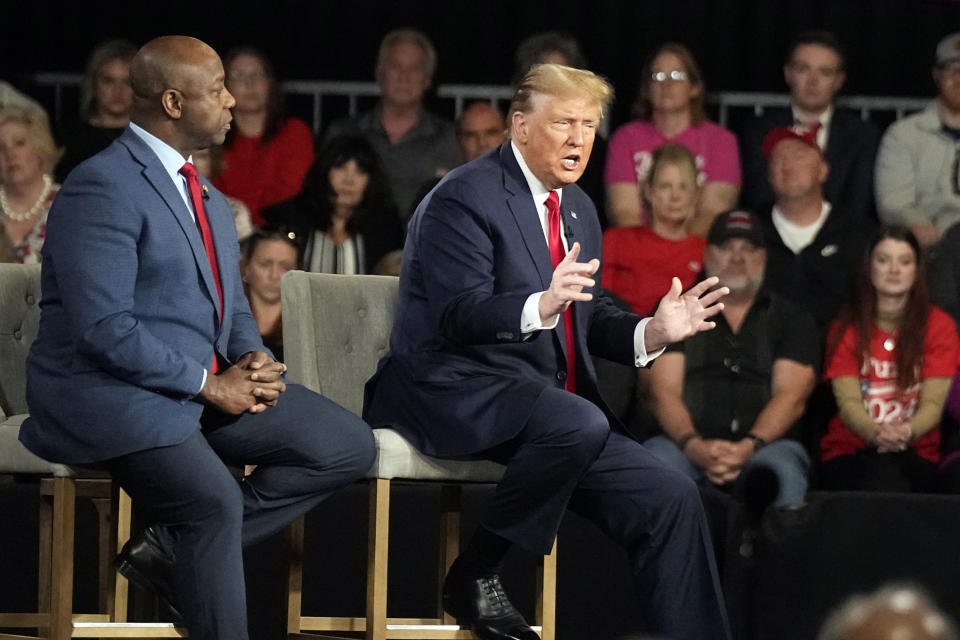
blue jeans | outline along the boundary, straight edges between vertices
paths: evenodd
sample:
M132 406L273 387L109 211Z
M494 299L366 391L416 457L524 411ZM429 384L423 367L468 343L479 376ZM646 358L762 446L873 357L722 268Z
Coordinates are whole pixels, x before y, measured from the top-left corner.
M765 466L774 472L779 481L779 492L773 506L778 507L801 507L805 502L811 461L804 447L798 441L782 439L767 444L752 455L745 464L743 474L747 473L752 466ZM669 466L684 473L699 483L707 480L702 469L698 467L680 450L672 440L660 434L644 442L644 446Z

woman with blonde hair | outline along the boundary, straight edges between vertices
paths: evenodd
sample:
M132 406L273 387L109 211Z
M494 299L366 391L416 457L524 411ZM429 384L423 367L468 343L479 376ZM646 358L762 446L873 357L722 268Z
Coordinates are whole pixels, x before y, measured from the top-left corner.
M45 114L37 110L8 107L0 110L0 262L39 263L41 249L45 236L47 215L59 187L54 181L51 174L61 154L54 143Z
M604 175L608 213L612 226L630 226L647 223L641 203L638 185L644 182L651 167L653 150L668 142L683 144L694 155L700 175L698 179L702 187L697 200L695 214L688 224L691 233L705 237L715 216L733 207L737 200L741 181L741 172L737 140L731 132L706 119L704 105L706 91L702 74L691 52L682 44L670 42L659 47L643 66L638 97L633 109L634 120L618 128L610 138Z

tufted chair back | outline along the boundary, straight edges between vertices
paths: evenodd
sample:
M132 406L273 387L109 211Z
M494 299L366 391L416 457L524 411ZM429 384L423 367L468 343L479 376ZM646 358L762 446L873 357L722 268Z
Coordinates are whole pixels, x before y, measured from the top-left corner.
M381 357L387 353L398 289L399 278L389 276L348 276L291 271L283 276L282 287L284 353L290 379L320 393L358 415L362 413L364 384L373 374ZM336 299L336 304L326 303Z
M40 313L40 265L0 264L0 417L27 413L25 394L25 364L28 352L38 330Z

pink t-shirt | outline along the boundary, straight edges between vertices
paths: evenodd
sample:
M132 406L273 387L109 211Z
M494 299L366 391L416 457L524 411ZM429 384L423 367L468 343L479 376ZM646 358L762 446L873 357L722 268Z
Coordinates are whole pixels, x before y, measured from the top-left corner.
M635 184L645 180L652 164L652 151L666 143L671 142L682 144L694 155L700 172L699 179L700 184L711 182L725 182L741 186L741 170L737 140L731 132L712 122L704 121L699 125L690 127L671 139L660 133L650 121L633 121L619 127L609 139L605 168L604 184L628 182Z

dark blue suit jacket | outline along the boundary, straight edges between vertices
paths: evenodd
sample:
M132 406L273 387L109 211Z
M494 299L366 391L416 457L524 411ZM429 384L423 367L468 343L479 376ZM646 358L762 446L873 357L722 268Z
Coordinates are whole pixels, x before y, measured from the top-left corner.
M43 251L41 317L38 337L33 343L27 363L27 396L31 417L21 428L21 440L30 450L47 459L71 463L89 463L140 450L179 443L197 428L203 407L196 397L215 350L229 364L249 351L264 348L242 289L238 268L239 253L231 211L224 197L201 177L211 196L204 202L214 239L224 298L223 323L217 321L219 300L198 227L178 190L153 151L129 129L108 148L72 171L56 198L50 213Z
M421 203L409 224L390 350L366 388L365 417L373 426L394 425L424 453L445 456L464 456L479 452L512 438L523 426L537 397L548 386L562 387L567 373L563 321L553 330L536 331L526 340L520 330L522 308L529 295L549 288L553 268L537 210L509 142L481 157L449 173ZM633 364L633 334L640 317L615 308L599 287L595 287L593 301L574 303L577 392L600 406L615 421L599 394L590 353ZM568 241L581 243L580 262L602 257L601 231L593 204L578 186L564 187L561 208Z
M836 108L831 119L824 156L829 166L829 173L823 189L825 199L853 215L875 218L873 172L880 133L872 123L863 121L855 112ZM740 200L743 206L757 212L773 205L774 195L769 182L767 161L762 152L762 142L767 133L775 127L794 125L791 108L768 108L762 116L751 121L744 128L740 144L744 182Z

